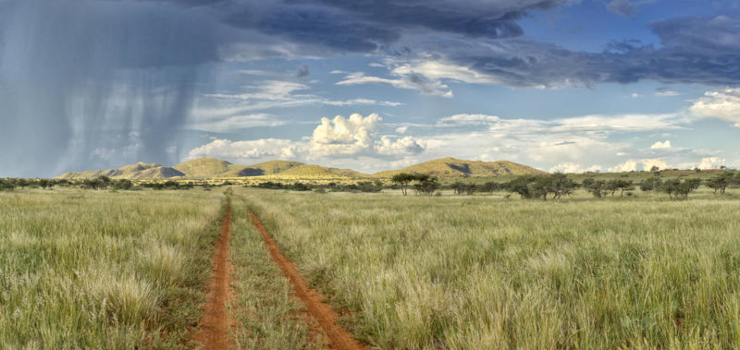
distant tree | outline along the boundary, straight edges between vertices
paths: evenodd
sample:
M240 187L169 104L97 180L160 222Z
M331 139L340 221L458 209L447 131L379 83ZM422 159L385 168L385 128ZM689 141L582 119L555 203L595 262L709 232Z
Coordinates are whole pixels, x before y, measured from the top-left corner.
M432 196L441 186L438 181L437 177L433 177L423 174L425 175L417 175L414 179L418 182L414 185L417 195L424 194L428 196Z
M530 175L522 175L506 183L503 187L509 192L519 194L522 199L530 199L534 197L535 193L534 194L533 186L536 180L536 176Z
M609 186L612 187L616 187L616 189L620 191L620 198L623 197L625 191L631 191L635 189L635 187L632 181L627 180L623 180L619 179L621 180L611 180L615 182ZM613 197L613 192L612 195Z
M723 172L711 178L706 181L706 185L713 190L715 195L719 192L724 195L728 186L732 185L737 183L737 180L734 175L730 172Z
M481 187L481 191L486 192L490 193L488 194L493 194L493 192L497 191L500 187L500 185L498 183L494 182L487 182Z
M467 195L472 195L476 192L477 188L477 187L474 183L470 183L464 186L464 190Z
M658 178L649 178L651 179L646 179L642 181L639 183L639 187L643 192L654 191L655 191L662 186L662 181Z
M114 182L113 183L113 188L119 190L129 190L133 187L133 183L130 180L126 179L121 179Z
M554 194L554 198L559 199L564 195L570 196L579 186L574 180L570 178L565 174L559 173L554 174L550 175L551 180L550 181L551 190Z
M695 178L691 179L682 180L678 179L672 179L665 181L661 187L661 190L669 195L669 198L678 200L679 199L687 199L689 194L699 188L701 184L701 179Z
M607 195L608 191L606 187L606 183L602 180L596 180L592 178L586 178L582 183L583 188L585 189L595 197L597 198L601 198Z
M15 189L16 185L15 181L14 181L10 179L0 179L0 191L12 191Z
M693 172L700 173L701 173L701 169L700 169L697 167L696 166L693 170L695 171Z
M655 165L650 168L650 172L655 173L653 174L658 173L660 172L660 168L659 167Z
M14 180L13 179L14 184L22 189L29 186L30 185L28 180L27 179L19 178Z
M466 185L463 183L459 181L457 181L451 185L452 190L454 195L460 195L464 192Z
M52 180L46 179L39 179L38 181L38 185L43 189L52 189L54 185L54 183Z
M407 191L409 184L415 180L416 176L412 174L404 173L400 173L395 175L391 178L392 182L397 183L400 187L403 194L405 196L407 195Z

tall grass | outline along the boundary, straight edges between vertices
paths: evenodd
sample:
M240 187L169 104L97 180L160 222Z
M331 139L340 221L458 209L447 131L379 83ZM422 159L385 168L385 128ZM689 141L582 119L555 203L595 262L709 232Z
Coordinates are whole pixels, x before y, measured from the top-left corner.
M727 349L740 347L740 213L740 201L716 198L703 192L689 201L672 202L662 196L642 195L636 198L593 200L581 194L574 200L548 201L525 201L481 196L424 198L382 194L321 194L245 190L237 192L256 210L284 250L313 285L329 297L332 305L353 315L346 324L360 339L386 349Z
M209 270L209 255L217 230L223 195L207 192L123 192L119 193L63 190L51 191L28 190L0 194L0 349L138 349L152 347L167 349L184 347L187 337L186 326L198 321L202 287Z
M326 343L320 333L311 329L312 320L308 317L303 305L293 292L293 288L284 274L272 260L266 248L262 236L255 228L247 210L247 205L242 198L236 197L232 202L232 229L231 252L234 275L234 285L236 297L233 301L231 312L237 323L231 330L238 348L255 350L290 349L326 349Z

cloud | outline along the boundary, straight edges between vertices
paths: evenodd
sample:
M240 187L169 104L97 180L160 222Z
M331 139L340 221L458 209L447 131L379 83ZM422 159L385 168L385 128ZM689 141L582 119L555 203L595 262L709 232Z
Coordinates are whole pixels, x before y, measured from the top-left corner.
M561 163L551 168L550 168L549 172L554 173L577 173L594 172L598 172L602 171L602 167L597 165L589 166L588 167L575 163L567 162L565 163Z
M442 126L447 126L476 125L484 125L494 123L502 120L497 116L493 116L481 114L457 114L452 116L440 118L437 123L437 125Z
M740 87L733 89L726 89L722 91L707 91L704 96L694 103L689 109L696 116L708 118L715 118L734 123L733 126L740 127Z
M722 166L723 166L727 165L726 160L721 158L715 157L709 157L707 158L702 158L700 162L697 166L700 169L705 170L718 169Z
M193 116L196 123L201 123L205 118L207 123L212 123L210 119L229 116L238 116L242 114L278 108L295 108L313 105L344 106L371 105L389 107L398 107L404 103L389 101L381 101L363 98L359 98L348 100L332 100L305 92L311 88L304 84L286 81L264 80L254 85L243 87L244 91L229 93L205 94L201 96L193 112Z
M636 8L634 4L628 0L613 0L607 4L607 9L611 12L627 18L632 17L636 11Z
M610 172L619 172L644 171L649 171L654 165L660 169L667 169L671 167L664 160L660 159L644 159L636 160L630 159L616 166L609 169Z
M295 158L296 154L302 146L290 140L269 138L271 139L266 139L247 141L234 141L223 139L216 139L209 143L191 150L188 154L188 159L204 157L214 157L239 162L252 162L258 159L290 159Z
M671 144L670 140L665 140L667 141L661 142L659 141L653 144L650 148L653 149L669 149L672 147Z
M267 114L252 114L250 115L245 115L235 116L213 121L204 121L192 124L188 126L189 129L202 131L219 133L232 132L241 129L260 127L272 127L286 125L285 121L281 120L274 116Z
M296 73L296 77L298 78L302 78L310 75L310 71L308 66L304 64L299 67Z
M441 118L437 121L437 126L455 126L488 125L492 131L502 131L547 132L551 133L560 132L592 132L597 133L620 132L641 132L645 131L681 129L682 120L675 114L641 114L601 115L589 115L548 120L534 119L506 119L496 116L480 114L459 114Z
M372 105L385 106L396 107L404 104L399 102L383 101L379 101L370 99L359 98L355 99L340 101L331 101L329 100L320 102L327 105L336 106L345 106L368 105Z
M395 131L400 134L403 134L407 132L408 130L408 126L403 126L396 128Z
M360 114L352 114L348 119L338 115L332 119L322 118L321 123L313 132L310 142L310 152L312 157L349 157L361 155L409 155L422 152L424 148L421 143L409 136L394 140L391 136L382 136L378 141L377 134L383 120L376 113L363 118Z
M336 85L349 85L378 84L389 85L396 88L403 89L417 90L423 94L430 95L435 95L445 97L452 97L453 95L448 86L438 81L430 80L418 74L409 74L393 79L371 76L367 76L361 72L355 72L345 76L344 79L336 83Z
M418 154L425 150L425 144L411 136L377 135L382 126L382 119L376 113L365 117L358 114L352 114L348 119L338 115L332 119L322 118L321 122L314 130L311 136L304 141L295 141L280 139L265 139L245 141L234 141L223 139L215 139L209 143L193 149L188 153L188 158L207 157L213 157L231 160L237 162L253 162L258 160L281 159L293 159L306 161L340 159L357 159L362 158L378 162L382 160L396 160Z

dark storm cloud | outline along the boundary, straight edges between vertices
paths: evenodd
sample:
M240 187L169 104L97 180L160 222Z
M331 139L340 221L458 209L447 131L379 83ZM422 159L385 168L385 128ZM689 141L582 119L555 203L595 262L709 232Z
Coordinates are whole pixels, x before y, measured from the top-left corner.
M428 46L428 51L437 51L439 59L445 59L488 75L505 85L522 87L531 86L584 86L589 87L602 82L632 83L642 80L653 80L665 83L692 83L713 86L738 85L740 81L740 19L726 16L712 18L695 18L677 19L657 22L651 25L652 30L661 40L661 47L657 48L631 40L609 43L603 53L591 53L572 51L555 45L538 42L523 38L487 42L483 45L466 41L446 42L444 47Z

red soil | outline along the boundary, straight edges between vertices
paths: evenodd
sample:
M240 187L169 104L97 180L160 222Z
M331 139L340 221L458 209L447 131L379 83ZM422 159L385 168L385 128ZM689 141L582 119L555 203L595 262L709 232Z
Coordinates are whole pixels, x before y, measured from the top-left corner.
M222 224L220 237L216 244L212 260L213 268L211 276L208 282L208 295L206 304L203 311L203 316L196 331L194 338L201 346L203 350L225 350L233 347L233 343L229 340L228 335L232 322L227 307L231 293L230 289L231 275L230 251L229 246L231 214L231 202L229 201L228 210Z
M272 257L288 277L294 288L295 292L301 300L305 303L310 314L314 317L329 340L331 348L337 350L359 350L366 349L364 346L351 337L351 334L339 326L337 322L338 315L325 303L321 301L318 293L314 290L309 288L306 281L291 261L281 254L277 245L259 219L250 209L249 213L253 221L255 226L262 235L269 251Z

